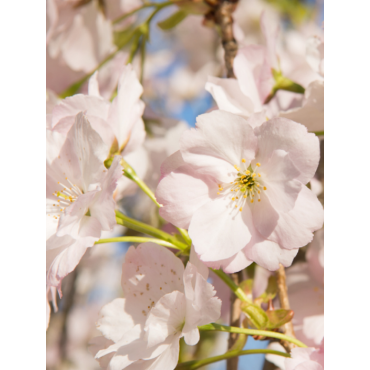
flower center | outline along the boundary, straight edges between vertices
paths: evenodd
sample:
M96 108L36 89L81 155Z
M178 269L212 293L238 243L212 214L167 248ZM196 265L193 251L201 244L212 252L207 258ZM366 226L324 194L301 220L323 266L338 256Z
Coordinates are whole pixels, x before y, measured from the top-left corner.
M77 199L79 195L83 194L82 190L78 186L74 184L66 177L65 180L67 180L69 184L69 187L60 182L57 183L64 189L60 190L56 190L53 194L56 198L56 201L48 211L53 214L48 214L48 216L52 216L56 219L58 219L65 209Z
M219 190L218 195L225 194L229 195L233 204L235 201L235 208L239 208L239 211L242 211L243 207L247 201L253 204L256 198L259 203L261 200L260 195L262 190L267 190L266 186L264 186L261 178L261 174L257 171L261 165L260 163L256 163L256 167L253 169L250 165L247 169L245 165L246 161L243 157L240 167L234 164L234 168L238 171L236 177L234 181L227 184L218 184Z

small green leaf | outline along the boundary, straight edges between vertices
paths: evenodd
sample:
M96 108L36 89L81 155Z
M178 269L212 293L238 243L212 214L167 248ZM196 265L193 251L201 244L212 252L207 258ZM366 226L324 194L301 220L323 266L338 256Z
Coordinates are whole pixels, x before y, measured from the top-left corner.
M168 18L158 23L158 26L163 30L168 30L173 28L186 18L188 14L186 11L182 10L179 10L173 14Z
M248 303L247 302L243 302L241 306L242 311L247 315L252 325L256 328L261 330L265 329L268 324L269 320L267 315L265 311L257 305Z
M134 29L132 28L127 28L127 29L116 31L113 34L113 40L118 49L120 49L124 46L127 45L132 38L135 33Z
M274 299L277 293L277 284L276 277L274 276L270 276L268 280L268 284L266 289L264 293L259 296L257 300L261 303L268 303L268 301Z
M267 329L271 329L270 330L278 328L287 323L291 321L295 313L291 310L281 309L277 309L275 310L267 310L266 313L268 320Z

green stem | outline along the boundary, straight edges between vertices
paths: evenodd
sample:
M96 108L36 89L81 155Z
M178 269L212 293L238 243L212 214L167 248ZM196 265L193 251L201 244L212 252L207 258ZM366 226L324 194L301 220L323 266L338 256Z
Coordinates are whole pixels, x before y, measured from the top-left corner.
M144 69L146 54L146 49L147 37L145 36L143 36L141 42L141 60L140 79L140 83L143 84L144 74Z
M241 288L233 282L233 281L226 273L221 270L212 269L212 271L224 281L235 294L241 301L251 303L247 296Z
M154 194L145 183L142 179L140 179L133 168L123 159L122 158L121 163L121 164L124 170L123 175L124 173L124 176L135 182L149 197L157 206L157 207L161 207L161 206L157 201Z
M287 353L273 350L265 349L251 349L253 350L234 351L230 351L222 355L216 356L201 360L195 360L182 363L178 364L175 370L194 370L206 365L213 363L231 358L238 356L256 354L271 354L289 358L291 356Z
M146 8L151 7L158 7L161 9L168 6L173 5L175 5L174 2L168 1L170 2L156 3L148 3L136 8L129 12L119 17L112 21L112 24L116 24L129 17L139 11Z
M173 244L166 241L152 238L140 237L136 237L131 236L127 237L117 237L105 239L101 239L94 243L97 244L111 243L120 242L128 242L137 243L152 242L163 246L172 248L177 249L179 249L179 247Z
M177 227L176 227L177 229L180 233L183 238L190 247L192 243L191 237L190 239L188 232L187 231L187 230Z
M284 340L295 344L299 347L306 348L307 346L303 343L296 339L281 333L263 330L246 329L237 327L229 327L229 326L212 323L198 327L199 330L204 331L217 331L233 333L252 335L252 336L256 335L261 336L274 338Z
M324 136L324 131L316 131L318 132L312 132L317 136Z
M163 240L175 245L177 249L184 250L187 248L187 245L179 241L173 236L163 231L151 226L126 216L120 212L116 210L116 218L117 224L122 225L131 229Z
M133 59L135 56L139 48L141 35L139 32L138 34L136 34L132 44L131 47L129 56L127 61L126 64L128 64L132 63Z

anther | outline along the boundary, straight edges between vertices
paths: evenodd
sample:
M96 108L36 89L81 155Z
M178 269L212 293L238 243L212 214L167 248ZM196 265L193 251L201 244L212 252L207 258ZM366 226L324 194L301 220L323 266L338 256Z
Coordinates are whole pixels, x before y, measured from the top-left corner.
M249 202L253 203L254 201L254 199L250 199L252 200Z
M260 163L256 163L256 166L260 167L262 165Z
M246 161L243 157L242 162L245 163L246 163Z
M264 186L263 189L266 190L267 190L266 186Z
M241 212L242 211L242 207L238 210Z

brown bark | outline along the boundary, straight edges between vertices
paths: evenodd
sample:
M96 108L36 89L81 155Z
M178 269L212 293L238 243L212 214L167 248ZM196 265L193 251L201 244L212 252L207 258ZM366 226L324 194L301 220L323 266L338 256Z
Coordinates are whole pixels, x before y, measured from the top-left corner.
M277 278L278 292L280 303L281 308L289 310L290 308L288 296L288 291L286 283L286 277L284 265L280 264L278 269L276 273ZM291 337L295 338L295 334L292 321L290 321L283 326L283 330L285 334ZM282 344L289 353L296 345L292 343L283 341Z
M215 10L215 20L216 24L220 27L222 43L224 50L225 54L224 56L227 73L227 78L235 78L233 67L233 62L237 52L238 46L233 34L233 27L232 29L233 21L232 14L236 7L238 0L230 1L221 0Z

